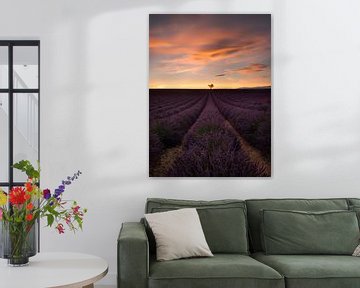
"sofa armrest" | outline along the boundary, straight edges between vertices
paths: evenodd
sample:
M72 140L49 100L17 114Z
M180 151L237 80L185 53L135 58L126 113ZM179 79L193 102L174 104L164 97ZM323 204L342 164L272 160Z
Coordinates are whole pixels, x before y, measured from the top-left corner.
M117 246L118 258L118 288L146 288L147 286L149 270L149 247L148 240L144 225L140 223L136 223L123 223L119 234Z

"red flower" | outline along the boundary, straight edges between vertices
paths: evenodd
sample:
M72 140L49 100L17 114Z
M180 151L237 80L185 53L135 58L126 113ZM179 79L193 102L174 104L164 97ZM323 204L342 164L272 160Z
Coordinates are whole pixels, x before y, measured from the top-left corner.
M31 197L31 195L27 193L26 193L24 197L26 199L24 200L29 200Z
M64 233L65 229L64 230L63 224L59 223L55 228L57 229L59 234L60 234Z
M25 189L22 187L13 187L10 192L9 195L9 200L12 205L19 205L24 204L26 200L25 195Z
M26 214L26 219L27 221L31 221L33 219L33 215L32 214L28 214L27 216Z
M25 183L26 190L29 192L33 191L33 187L31 183L30 182L26 182L28 183Z
M66 223L68 226L71 222L71 215L69 214L67 214L65 218Z
M79 212L80 206L74 206L76 207L72 207L73 213L74 215L79 214Z
M28 205L27 203L26 209L29 210L33 209L34 207L35 206L31 203L29 203Z

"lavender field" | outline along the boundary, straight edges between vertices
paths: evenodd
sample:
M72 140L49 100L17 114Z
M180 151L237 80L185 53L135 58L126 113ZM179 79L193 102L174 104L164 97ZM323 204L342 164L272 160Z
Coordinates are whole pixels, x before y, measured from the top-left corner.
M149 150L150 176L161 177L271 177L271 89L215 89L211 90L193 89L149 89L150 105Z

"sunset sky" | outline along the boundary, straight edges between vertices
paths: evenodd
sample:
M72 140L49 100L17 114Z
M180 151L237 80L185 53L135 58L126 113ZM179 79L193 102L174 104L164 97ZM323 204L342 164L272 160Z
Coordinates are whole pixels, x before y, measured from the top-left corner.
M203 14L151 14L149 20L150 24L149 47L149 55L150 77L149 82L150 88L207 88L208 84L213 83L216 88L233 88L267 86L271 85L271 15Z

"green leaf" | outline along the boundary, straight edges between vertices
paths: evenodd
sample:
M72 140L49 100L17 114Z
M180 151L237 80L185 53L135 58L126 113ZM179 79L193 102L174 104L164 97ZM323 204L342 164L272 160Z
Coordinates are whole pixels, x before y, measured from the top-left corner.
M51 227L54 221L54 216L50 214L47 215L47 220L48 224L47 222L48 226L50 226Z
M14 164L13 163L13 168L15 168L23 172L25 172L28 177L34 179L38 180L40 177L40 167L37 169L34 168L30 161L26 160L22 160L18 162Z
M49 206L48 205L46 209L49 210L47 211L56 217L57 217L61 214L60 213L56 211L53 207Z
M14 164L13 163L13 167L22 171L25 171L27 166L32 164L27 160L22 160L18 162Z
M76 222L77 222L80 229L82 230L82 219L80 217L76 216L74 218Z

